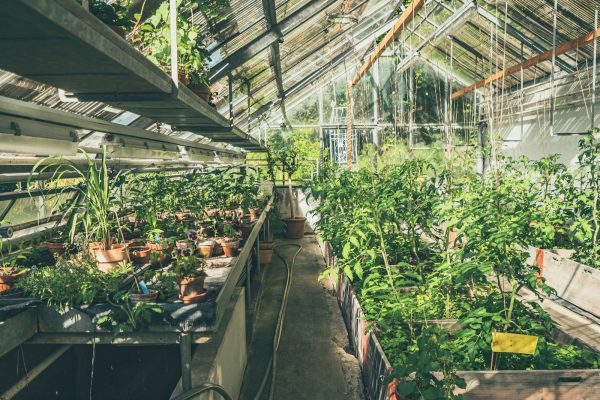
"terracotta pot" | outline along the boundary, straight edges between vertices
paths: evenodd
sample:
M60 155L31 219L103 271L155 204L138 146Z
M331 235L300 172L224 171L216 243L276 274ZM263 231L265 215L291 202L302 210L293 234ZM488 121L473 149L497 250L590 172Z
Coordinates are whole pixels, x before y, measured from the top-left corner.
M203 289L200 293L195 295L181 296L181 301L182 299L183 304L187 304L196 303L202 302L206 300L208 296L208 292L207 289Z
M23 275L24 275L24 271L15 270L11 268L6 272L2 272L0 269L0 293L6 291L10 289L13 282L18 279Z
M205 290L204 287L205 276L197 276L199 277L187 278L183 279L179 281L179 294L180 298L187 296L195 296L201 294Z
M211 240L207 240L209 241L199 242L197 245L200 255L204 258L208 258L212 257L214 246L215 248L215 242Z
M260 210L256 208L249 210L250 217L252 221L257 220L260 213Z
M177 240L175 243L176 248L179 250L183 250L189 248L189 246L186 240Z
M145 264L149 263L151 250L144 246L129 247L129 252L131 261L135 264L145 265Z
M223 251L226 257L236 257L238 254L239 242L241 241L237 240L233 240L231 241L227 241L221 242L221 245L223 249Z
M215 238L214 240L215 244L213 250L213 255L215 256L219 256L224 254L223 249L221 242L222 238Z
M212 94L210 87L206 86L198 86L186 84L190 90L203 100L207 102L210 101Z
M262 265L268 264L272 261L273 251L273 247L274 243L271 241L263 241L259 242L259 252L260 264L264 264Z
M53 240L51 239L49 240L44 242L43 244L48 250L55 259L63 255L66 251L66 244L61 241L57 240Z
M157 298L159 293L155 290L150 290L150 293L146 294L140 293L134 293L130 295L130 303L134 305L140 302L154 302Z
M178 222L182 222L189 221L193 220L193 216L191 213L187 212L177 212L176 211L175 216Z
M107 272L115 268L120 262L127 261L128 259L127 244L113 244L109 250L98 249L92 250L98 268L103 272Z
M135 238L133 239L127 240L125 243L130 249L134 247L146 247L146 242L144 239L140 238Z
M286 233L286 237L290 239L301 239L304 237L304 233L306 218L304 217L296 217L292 218L284 218L283 220L287 226Z

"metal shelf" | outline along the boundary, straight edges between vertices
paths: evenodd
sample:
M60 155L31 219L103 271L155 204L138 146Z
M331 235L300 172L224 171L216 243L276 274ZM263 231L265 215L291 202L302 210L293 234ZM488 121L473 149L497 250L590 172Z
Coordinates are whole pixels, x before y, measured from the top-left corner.
M192 126L191 131L250 150L258 150L262 148L256 140L230 124L225 117L183 85L177 87L170 77L114 32L73 0L13 0L2 3L3 22L0 26L0 67L36 81L66 90L82 101L100 101L173 126Z

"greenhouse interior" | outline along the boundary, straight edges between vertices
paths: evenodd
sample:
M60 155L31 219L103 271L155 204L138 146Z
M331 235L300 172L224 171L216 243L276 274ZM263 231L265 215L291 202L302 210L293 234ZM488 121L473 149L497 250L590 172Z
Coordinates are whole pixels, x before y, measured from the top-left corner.
M599 0L242 0L2 0L0 10L0 399L317 400L434 400L459 399L600 400L600 114L597 110Z

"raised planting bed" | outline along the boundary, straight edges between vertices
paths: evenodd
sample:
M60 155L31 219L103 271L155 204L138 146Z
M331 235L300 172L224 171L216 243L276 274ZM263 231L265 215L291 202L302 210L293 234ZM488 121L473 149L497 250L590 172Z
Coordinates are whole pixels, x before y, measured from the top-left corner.
M551 251L530 247L529 250L530 255L540 269L541 273L546 280L547 284L556 290L556 295L581 309L598 317L600 317L600 281L600 270L582 264L561 256Z
M465 399L505 399L509 398L534 400L581 399L592 399L599 398L600 380L600 370L587 369L585 370L542 370L526 371L522 370L480 371L459 371L458 375L466 380L466 389L455 389L455 394L462 394ZM392 367L375 333L368 329L368 323L365 319L363 310L353 289L350 280L338 272L338 280L333 282L342 313L349 331L349 336L363 373L363 379L369 398L375 400L393 399L398 400L403 398L396 391L398 382L389 378L392 371ZM332 248L328 242L322 242L321 248L328 265L334 272L336 259Z

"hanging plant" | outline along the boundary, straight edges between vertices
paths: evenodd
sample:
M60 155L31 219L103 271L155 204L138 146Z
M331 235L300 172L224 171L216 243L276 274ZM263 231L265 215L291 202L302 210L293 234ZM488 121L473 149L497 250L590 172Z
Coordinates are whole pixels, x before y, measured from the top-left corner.
M188 0L178 0L177 31L177 57L178 73L180 82L189 87L198 95L206 101L210 99L210 92L208 79L210 55L204 44L204 38L201 34L199 28L193 24L193 3ZM132 41L147 58L167 72L171 71L171 50L169 6L168 2L163 2L153 15L135 29L132 35Z

